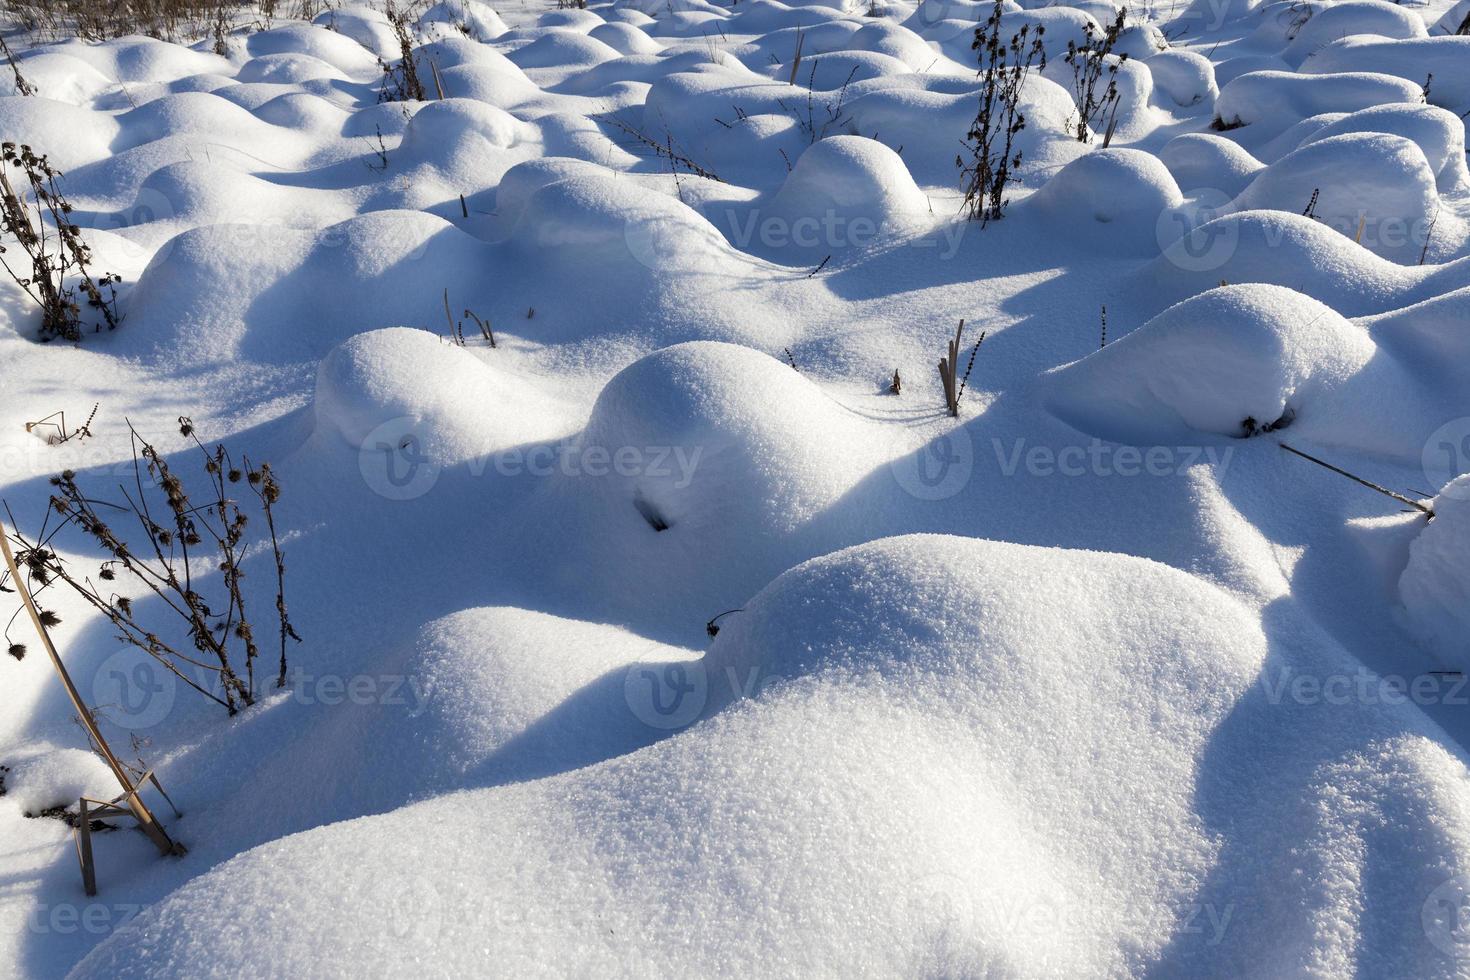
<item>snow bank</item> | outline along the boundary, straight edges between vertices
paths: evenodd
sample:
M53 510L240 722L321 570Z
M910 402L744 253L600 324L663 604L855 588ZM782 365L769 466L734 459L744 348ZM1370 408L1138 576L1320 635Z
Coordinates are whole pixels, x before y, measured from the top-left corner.
M1442 488L1431 504L1436 516L1424 526L1410 545L1408 562L1399 581L1399 594L1407 626L1444 665L1456 670L1470 670L1470 474L1460 476Z
M1372 108L1336 117L1322 117L1324 124L1301 142L1304 145L1348 133L1384 133L1402 137L1415 143L1423 153L1436 177L1439 190L1443 193L1457 192L1470 183L1470 175L1466 169L1465 127L1455 114L1437 106L1425 105L1391 105Z
M1422 87L1432 74L1427 102L1462 113L1470 109L1470 36L1440 36L1386 41L1373 38L1357 37L1343 38L1321 49L1301 65L1301 71L1313 75L1338 72L1375 72L1397 77L1418 88L1419 96L1398 101L1424 101Z
M1443 215L1435 173L1418 145L1402 137L1380 133L1348 133L1312 141L1261 171L1231 205L1238 210L1270 209L1301 212L1310 206L1314 217L1377 254L1408 265L1417 262L1427 240L1431 223L1436 221L1436 233L1453 248L1463 237L1463 227L1449 214Z
M1263 129L1279 131L1304 118L1327 112L1350 112L1383 104L1423 102L1421 85L1387 74L1376 74L1359 70L1361 63L1355 59L1352 67L1332 69L1335 73L1302 75L1277 71L1254 71L1236 78L1223 86L1215 106L1215 118L1226 126L1258 125Z
M1385 0L1343 0L1315 12L1297 32L1281 55L1288 64L1299 68L1303 62L1331 43L1352 35L1369 35L1391 39L1404 39L1426 37L1424 21L1413 12ZM1350 71L1375 70L1356 64Z
M1264 165L1236 143L1224 137L1209 133L1187 133L1170 140L1159 153L1159 159L1167 168L1182 190L1186 192L1209 189L1234 198Z
M1366 319L1362 322L1378 342L1412 365L1419 377L1441 379L1449 391L1470 391L1470 286L1400 309Z
M1204 109L1211 109L1219 91L1217 86L1213 67L1208 59L1198 53L1189 51L1169 50L1153 54L1144 62L1151 75L1155 89L1164 94L1176 108L1200 106Z
M1470 283L1470 264L1464 259L1441 266L1403 266L1380 257L1327 225L1297 213L1279 211L1250 211L1218 217L1194 228L1166 247L1161 255L1130 277L1124 294L1145 317L1221 283L1265 283L1288 286L1331 306L1345 316L1363 316L1403 307Z
M532 385L471 352L422 329L388 328L358 334L331 351L318 368L314 408L317 427L334 433L353 448L368 451L400 450L403 439L413 439L415 457L438 466L456 463L522 442L556 434L560 414L554 405ZM478 328L466 320L466 337L479 343Z
M1366 365L1376 351L1368 335L1319 302L1280 286L1242 285L1217 288L1168 309L1137 330L1081 360L1054 370L1049 376L1048 407L1062 419L1094 435L1135 444L1166 444L1202 433L1237 437L1245 434L1244 419L1263 426L1281 419L1310 421L1322 401Z
M846 218L866 217L880 224L917 220L931 212L929 201L916 185L901 157L882 143L864 137L839 135L813 143L798 159L795 166L770 204L772 211L794 220L803 217L823 217L829 214Z
M1097 149L1075 160L1049 179L1036 193L1022 202L1016 209L1052 222L1060 234L1096 234L1112 246L1152 254L1157 248L1156 229L1160 215L1183 202L1180 190L1164 164L1152 154L1130 149Z
M749 976L777 963L794 974L822 973L834 963L859 963L878 975L1111 974L1169 971L1298 973L1315 963L1333 974L1362 961L1392 975L1440 975L1441 953L1424 943L1413 884L1442 881L1470 865L1470 844L1453 828L1466 805L1464 766L1416 733L1410 710L1360 706L1325 712L1263 695L1256 678L1282 666L1252 617L1213 586L1142 559L937 536L885 539L809 562L781 576L728 622L697 675L710 719L634 754L546 779L445 797L387 815L337 824L262 846L193 881L120 931L79 965L76 974L227 976L247 969L263 947L283 973L311 973L326 961L343 970L469 972L488 961L509 972ZM1295 650L1298 668L1319 672L1346 664ZM1283 741L1311 755L1306 767L1281 764ZM1350 883L1368 876L1382 901L1362 902ZM747 698L719 694L728 677L750 681ZM446 640L488 643L461 629Z
M791 366L755 350L730 344L696 342L669 347L642 358L616 375L599 394L581 441L582 445L603 447L610 455L622 447L665 447L689 462L687 470L671 465L665 473L642 472L582 483L619 517L611 526L645 526L647 513L657 513L675 536L734 541L796 529L845 492L866 469L862 424Z

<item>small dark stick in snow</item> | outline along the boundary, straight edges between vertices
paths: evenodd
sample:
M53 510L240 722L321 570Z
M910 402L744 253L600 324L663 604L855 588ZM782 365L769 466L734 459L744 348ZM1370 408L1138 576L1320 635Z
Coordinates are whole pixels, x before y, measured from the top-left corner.
M1426 237L1419 262L1421 266L1426 264L1428 251L1432 243L1435 230L1442 209L1437 209L1428 229L1426 235Z
M807 278L812 278L823 269L830 260L831 256L830 254L825 257L817 267L809 273Z
M956 406L963 396L969 377L974 365L976 356L981 345L987 334L983 331L973 347L960 387L956 400Z
M728 615L745 610L742 608L736 608L720 613L707 621L706 628L707 634L712 638L718 635L720 628L718 624L718 620Z
M1428 520L1433 520L1434 510L1427 505L1355 475L1345 470L1296 449L1284 443L1277 443L1285 450L1319 465L1411 507L1425 514Z

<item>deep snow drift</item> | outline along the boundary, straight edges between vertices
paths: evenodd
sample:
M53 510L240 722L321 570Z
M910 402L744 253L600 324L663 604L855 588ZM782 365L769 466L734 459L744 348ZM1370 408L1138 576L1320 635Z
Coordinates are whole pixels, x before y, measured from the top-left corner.
M954 167L983 89L971 44L989 3L643 0L509 7L448 0L409 13L422 101L385 92L385 67L403 79L400 43L384 10L358 3L302 20L246 20L189 46L134 35L95 43L6 31L31 95L6 82L0 136L50 154L98 270L118 273L120 326L69 344L36 342L41 313L8 278L0 282L0 492L22 531L35 531L61 469L106 502L132 477L129 422L182 470L198 461L178 422L274 468L292 622L288 684L233 718L132 648L77 597L48 589L59 649L108 739L155 770L184 815L158 809L189 854L163 860L132 830L95 833L100 894L85 897L61 807L117 794L21 617L7 631L31 652L0 664L0 961L17 977L459 974L665 976L1470 976L1470 203L1467 3L1214 1L1130 10L1102 69L1118 99L1081 142L1069 49L1114 21L1113 3L1001 3L1004 34L1039 25L1049 60L1020 89L1017 178L1001 220L966 221ZM960 411L947 414L934 368L962 317ZM272 610L276 572L267 546L245 556L247 606ZM34 422L62 409L73 429L97 403L89 436L50 445ZM96 545L65 531L53 546L90 571ZM141 622L177 631L161 602L133 594ZM1282 449L1284 444L1400 496L1397 500Z

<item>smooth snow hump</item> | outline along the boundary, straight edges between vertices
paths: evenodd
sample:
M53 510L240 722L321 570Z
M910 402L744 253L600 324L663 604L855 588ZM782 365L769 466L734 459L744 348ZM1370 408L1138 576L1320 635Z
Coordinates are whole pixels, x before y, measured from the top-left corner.
M806 563L784 574L731 620L706 659L704 678L755 671L754 697L712 704L709 720L633 754L544 780L448 796L389 814L325 827L259 847L194 880L98 947L76 974L231 976L266 947L283 973L310 972L326 960L343 969L471 971L488 960L513 973L617 972L630 965L663 975L741 976L778 964L803 975L857 962L881 975L1095 975L1146 972L1152 964L1230 974L1242 948L1264 955L1270 972L1347 971L1372 933L1371 967L1388 975L1429 975L1442 954L1423 942L1418 905L1400 893L1425 875L1437 881L1470 867L1470 842L1455 830L1465 808L1464 767L1422 736L1413 707L1358 706L1330 712L1268 700L1256 678L1289 652L1270 652L1254 616L1200 579L1141 559L930 535L880 540ZM1207 905L1229 916L1230 944L1187 916ZM1279 764L1283 740L1315 760L1304 768ZM1300 670L1346 669L1291 650ZM260 904L280 911L270 918L247 914ZM341 887L319 887L327 868Z

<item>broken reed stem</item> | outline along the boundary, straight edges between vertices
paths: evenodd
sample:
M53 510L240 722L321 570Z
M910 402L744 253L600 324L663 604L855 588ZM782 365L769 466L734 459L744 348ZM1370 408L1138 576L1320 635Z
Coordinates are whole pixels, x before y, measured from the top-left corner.
M488 342L490 347L494 348L497 346L493 331L488 321L482 319L471 310L465 309L464 315L474 320L482 335Z
M802 29L798 26L794 55L788 80L788 84L795 86L798 71L801 63L805 34Z
M961 317L954 337L947 344L947 356L940 359L938 367L944 393L948 414L953 417L958 417L959 391L957 384L957 365L959 353L959 346L966 321Z
M1294 448L1284 443L1277 443L1281 448L1336 473L1344 476L1362 485L1409 506L1425 514L1431 521L1434 516L1433 509L1415 500L1355 475L1347 471Z
M142 799L127 769L114 753L96 723L95 719L78 692L46 629L41 616L19 570L15 556L11 550L5 525L0 522L0 553L16 590L79 718L97 751L114 775L123 791L121 798L145 834L164 855L184 853L182 847L170 839ZM95 891L95 882L89 883Z

